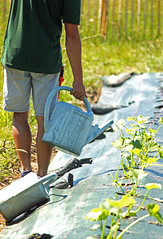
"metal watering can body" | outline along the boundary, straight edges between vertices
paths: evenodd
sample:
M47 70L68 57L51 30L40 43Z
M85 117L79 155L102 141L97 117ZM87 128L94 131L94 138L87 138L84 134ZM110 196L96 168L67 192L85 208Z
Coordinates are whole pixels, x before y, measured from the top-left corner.
M51 115L50 108L54 95L59 92L57 91L63 90L67 90L71 92L72 88L64 86L60 86L52 90L47 99L45 107L44 122L44 135L42 141L50 144L56 148L66 153L72 154L79 157L84 146L89 143L104 131L110 127L113 121L111 121L100 129L98 125L92 125L94 118L94 116L90 106L89 102L85 96L84 101L87 111L86 112L79 108L71 104L61 101L56 104Z
M85 144L94 119L93 113L86 97L85 96L84 101L87 111L87 113L78 107L65 102L60 101L56 104L50 118L50 106L53 98L56 93L61 90L65 90L72 91L72 88L64 86L62 86L54 89L49 95L47 99L45 107L44 124L44 128L45 132L42 140L67 153L75 155L80 155L81 151Z
M0 191L0 212L6 220L6 221L10 222L18 216L28 211L32 208L36 206L49 200L49 187L48 185L55 181L57 178L57 174L54 173L43 177L44 178L38 179L38 178L36 174L31 172L24 177L20 179L15 181L10 185Z

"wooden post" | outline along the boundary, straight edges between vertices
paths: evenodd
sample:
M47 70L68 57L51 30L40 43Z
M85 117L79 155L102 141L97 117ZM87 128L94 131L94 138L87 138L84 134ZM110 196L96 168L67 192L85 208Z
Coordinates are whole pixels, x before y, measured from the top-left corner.
M107 32L108 22L108 0L102 0L101 11L101 30L100 32L102 36L106 36Z
M112 24L112 38L114 36L115 32L115 7L116 3L115 5L116 1L117 0L113 0L112 11L112 22L111 20Z
M102 9L102 0L99 0L99 6L98 19L98 31L100 34L101 30L101 23Z

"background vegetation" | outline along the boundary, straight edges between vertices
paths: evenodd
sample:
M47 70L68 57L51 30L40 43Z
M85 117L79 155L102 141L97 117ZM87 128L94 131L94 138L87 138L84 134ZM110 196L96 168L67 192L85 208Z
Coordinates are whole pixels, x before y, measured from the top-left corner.
M107 32L108 35L103 37L99 33L94 26L92 13L86 14L82 15L82 24L80 28L82 43L82 56L84 80L88 95L89 96L93 93L100 91L101 85L100 77L103 75L118 74L124 72L134 72L138 73L147 72L163 72L163 57L162 53L163 45L163 39L162 35L151 37L151 34L147 34L145 38L136 37L138 33L134 33L136 38L128 37L124 37L120 38L116 37L111 37L111 32ZM5 182L5 178L13 178L19 172L19 165L16 154L15 148L13 143L11 131L12 125L12 114L4 112L2 108L3 102L3 96L2 92L3 86L3 69L1 64L0 67L0 182L6 184L9 182ZM9 5L8 5L4 15L4 9L3 0L0 0L0 58L3 50L3 41L7 22ZM65 68L64 78L65 78L64 84L70 86L73 80L70 66L67 58L64 40L64 33L62 38L63 54L63 61ZM36 135L36 122L32 105L31 106L30 117L29 119L33 135ZM61 99L65 100L74 101L72 97L62 92ZM85 1L82 9L89 10L88 6ZM143 31L144 28L140 26L140 31ZM83 19L84 15L88 20ZM89 28L87 27L89 22ZM92 1L90 1L91 5Z

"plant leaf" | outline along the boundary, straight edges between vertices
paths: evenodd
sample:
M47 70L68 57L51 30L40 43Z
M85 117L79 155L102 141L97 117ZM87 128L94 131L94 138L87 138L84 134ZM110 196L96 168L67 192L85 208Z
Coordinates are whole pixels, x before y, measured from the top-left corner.
M142 169L131 169L128 174L130 174L128 175L136 178L140 180L141 179L142 179L148 175L148 173L143 171Z
M140 149L136 148L133 150L133 153L139 156L139 155L141 151Z
M147 209L150 215L151 216L155 217L162 225L163 223L163 219L160 213L159 212L159 205L155 204L148 204L147 207Z
M117 140L112 142L112 144L113 146L118 148L121 149L122 149L124 143L124 139L125 138L121 137Z
M147 165L150 165L156 162L157 162L158 158L152 157L154 158L151 157L147 158L147 162L146 160Z
M122 216L123 218L136 216L136 212L134 211L129 211L128 213L128 209L127 211L122 213Z
M128 117L127 120L129 121L133 121L133 118L132 117Z
M162 158L163 158L163 151L159 149L158 148L159 153L159 157Z
M156 188L161 189L161 184L153 183L149 183L144 186L144 187L148 189L146 190L152 190L150 189Z
M120 209L123 207L130 206L128 205L133 204L137 202L133 199L135 198L131 196L129 197L126 195L125 195L119 200L113 200L107 199L108 203L113 207L118 207Z
M111 213L107 210L99 208L95 208L97 209L93 209L87 214L88 215L84 218L87 219L91 221L97 221L97 220L99 221L106 220L106 219L110 214Z
M163 117L161 117L158 122L163 125Z

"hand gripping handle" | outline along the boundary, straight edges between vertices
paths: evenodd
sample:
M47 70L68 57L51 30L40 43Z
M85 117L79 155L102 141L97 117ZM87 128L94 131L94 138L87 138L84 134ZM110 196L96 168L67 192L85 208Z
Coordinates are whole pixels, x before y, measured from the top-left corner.
M50 109L51 103L53 98L56 93L62 90L66 90L71 92L73 89L73 88L65 86L59 86L57 87L51 91L47 99L45 106L44 121L44 122L48 122L49 120ZM85 100L83 100L85 104L87 111L88 112L92 114L92 112L89 102L85 96L84 99Z

